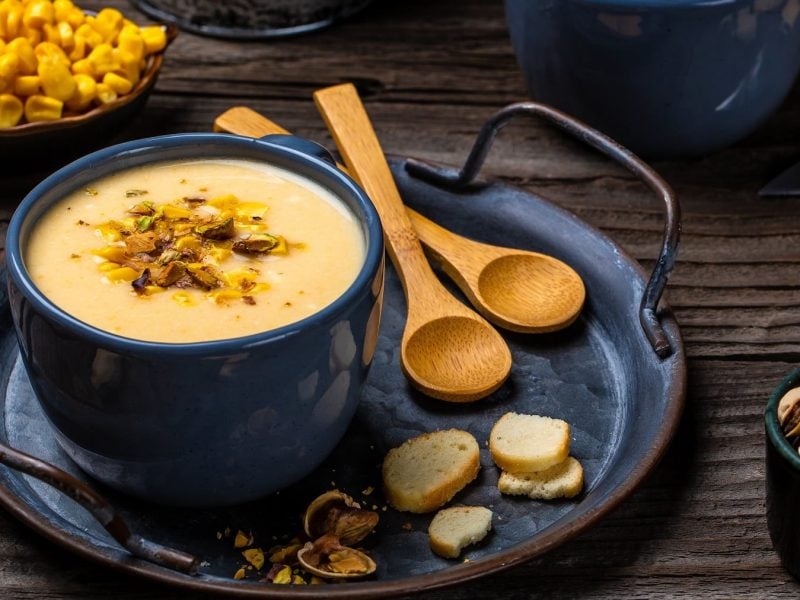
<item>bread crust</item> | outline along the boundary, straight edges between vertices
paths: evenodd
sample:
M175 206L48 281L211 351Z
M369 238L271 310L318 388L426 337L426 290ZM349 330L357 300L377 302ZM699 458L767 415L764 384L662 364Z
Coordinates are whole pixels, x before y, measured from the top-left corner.
M460 430L452 429L426 433L408 440L400 446L389 451L383 463L382 473L385 495L390 505L397 510L415 513L428 513L444 505L468 484L476 478L480 469L480 451L476 440L470 433ZM430 467L434 464L443 466L440 470Z
M492 513L489 509L479 506L459 506L440 510L434 517L428 529L430 546L434 553L445 558L457 558L465 547L483 540L491 530L492 524Z
M565 421L537 415L528 415L509 412L502 416L495 424L490 432L489 447L493 460L502 470L514 473L541 471L564 461L569 456L570 436L570 427ZM528 447L528 440L540 436L546 439L546 445L532 452Z
M539 472L527 473L514 473L502 472L498 481L498 488L501 493L508 495L527 495L530 499L547 500L559 498L571 498L580 493L583 487L583 468L578 460L570 456L564 462Z

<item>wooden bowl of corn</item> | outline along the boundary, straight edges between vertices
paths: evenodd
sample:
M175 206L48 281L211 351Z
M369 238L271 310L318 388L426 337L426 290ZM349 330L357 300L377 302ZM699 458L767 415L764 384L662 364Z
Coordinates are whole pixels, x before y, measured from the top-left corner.
M143 105L156 81L165 50L177 33L176 27L158 25L138 26L116 9L105 8L96 13L85 12L70 0L0 0L0 157L20 159L36 155L40 157L57 152L66 159L97 145L117 132Z

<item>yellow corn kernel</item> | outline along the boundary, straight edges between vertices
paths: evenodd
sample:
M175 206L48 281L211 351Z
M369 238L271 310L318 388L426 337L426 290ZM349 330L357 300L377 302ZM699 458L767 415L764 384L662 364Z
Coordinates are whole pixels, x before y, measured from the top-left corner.
M234 270L224 273L224 279L229 286L233 288L238 288L244 282L251 282L255 280L256 275L254 272L246 270Z
M6 3L5 16L0 13L0 17L4 16L5 26L5 36L7 40L15 39L18 36L20 27L22 24L23 13L24 9L22 4L17 1L11 1Z
M17 55L12 53L7 53L0 56L0 81L7 85L12 84L18 74L20 61Z
M237 216L250 218L255 217L263 217L268 209L267 205L257 202L241 202L236 207L236 212Z
M69 100L77 92L77 85L72 74L67 66L60 63L52 62L40 62L38 69L38 73L40 78L41 86L47 96L63 102Z
M181 306L191 306L196 304L196 301L189 292L176 292L171 298Z
M74 62L71 67L71 72L75 75L81 74L89 76L93 78L93 79L97 76L94 65L87 59L82 59Z
M165 217L169 219L176 219L187 218L191 217L192 213L190 210L180 207L172 205L165 205L162 207L162 212Z
M119 246L107 246L99 249L92 250L92 254L99 256L113 262L122 263L126 260L126 248Z
M133 86L131 82L125 78L115 73L106 73L103 78L103 83L113 90L119 95L124 95L130 92Z
M134 32L129 29L124 29L119 33L117 47L121 50L130 53L133 59L138 62L144 55L144 41L138 31Z
M98 270L105 273L111 271L115 270L121 267L121 265L117 263L110 261L106 261L98 264Z
M98 76L103 76L109 72L113 72L121 67L114 57L111 45L103 43L93 48L87 58L92 64Z
M33 0L26 5L23 16L23 22L26 27L30 29L42 29L45 24L52 24L54 20L54 8L50 0Z
M34 95L40 92L40 78L36 75L26 75L17 77L14 84L13 90L15 95L25 97Z
M33 45L25 38L16 38L7 43L6 50L6 54L13 54L17 56L19 61L18 70L20 74L27 75L35 74L38 62Z
M121 76L130 81L133 86L137 85L140 80L140 76L139 61L134 59L130 53L119 48L114 48L113 53L114 57L120 65L119 69L113 72Z
M267 291L270 289L270 284L262 282L260 283L256 283L255 286L249 289L248 292L250 295Z
M105 275L109 281L116 282L129 282L138 278L141 274L136 270L129 267L120 267L120 268L108 271Z
M207 204L222 210L231 210L236 208L240 203L239 199L234 194L228 194L217 197L208 200Z
M107 104L115 101L118 97L117 93L107 85L104 83L98 83L96 87L96 98L100 104Z
M86 16L83 11L79 8L73 6L69 12L64 20L72 26L73 30L78 30L76 29L85 23L85 18Z
M175 243L175 248L178 250L184 250L188 249L198 251L202 248L202 242L197 238L193 236L185 236L177 239Z
M0 129L12 127L18 124L23 114L23 104L16 96L9 94L0 94Z
M175 236L184 236L193 232L194 226L192 223L184 222L177 222L173 224L173 232Z
M1 35L0 37L0 54L1 54L5 51L6 43L4 39L3 40Z
M58 63L68 68L70 67L70 60L63 49L54 43L44 41L36 45L34 49L34 53L40 64L44 62L54 63Z
M29 28L22 24L19 27L18 36L27 39L34 47L42 41L43 41L44 37L42 30L34 28Z
M120 233L120 227L118 223L106 223L97 227L96 230L103 238L109 242L115 242L119 241L123 238Z
M232 252L230 249L226 248L218 247L213 248L209 249L209 254L217 263L221 263L231 256Z
M243 294L237 290L224 289L212 291L207 296L217 304L224 304L236 300L240 300Z
M238 580L244 579L246 577L246 573L245 568L241 567L233 574L233 579Z
M61 22L66 22L71 12L75 7L71 0L54 0L53 2L54 16L56 21Z
M278 240L278 244L269 250L270 254L284 255L288 253L288 245L284 237L277 235L279 236L275 236Z
M68 52L74 47L75 40L74 39L74 32L72 26L66 22L60 22L55 26L57 27L61 45L64 50Z
M137 221L141 218L138 216L132 216L123 218L121 222L123 230L132 231L137 229Z
M87 108L95 98L97 94L97 84L92 76L84 74L75 74L74 78L76 85L76 93L65 103L68 109L75 112L80 112Z
M97 47L103 43L103 37L99 32L95 31L89 23L85 22L76 28L75 29L75 36L79 35L85 39L88 47L93 48Z
M166 46L166 34L163 28L159 26L148 26L140 29L141 34L144 44L146 54L151 54L163 50Z
M61 117L64 103L54 98L41 95L34 95L27 98L24 107L24 112L26 119L31 122L57 120Z
M145 295L149 296L166 291L166 288L160 286L154 285L146 285L144 289Z
M122 28L124 19L120 11L112 8L103 8L94 19L93 25L95 30L103 35L104 41L111 42L115 39Z
M69 59L74 62L84 59L86 57L87 47L86 39L82 36L74 35L73 40L73 46L69 54Z
M45 24L42 29L44 41L50 42L60 46L62 46L61 41L61 36L58 27L54 25L50 24Z

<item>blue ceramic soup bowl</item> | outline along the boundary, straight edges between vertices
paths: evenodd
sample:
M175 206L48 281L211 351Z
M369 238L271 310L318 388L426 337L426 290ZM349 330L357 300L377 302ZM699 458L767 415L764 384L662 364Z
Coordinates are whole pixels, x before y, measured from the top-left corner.
M555 106L591 124L635 152L652 157L702 154L727 146L752 132L777 108L791 88L800 66L800 8L796 0L505 0L511 40L530 94L536 99Z
M383 240L379 217L367 196L351 179L336 169L322 147L292 136L271 136L258 140L219 134L179 134L134 141L95 152L57 171L28 194L15 213L8 229L6 247L11 309L23 361L34 390L64 450L88 473L114 488L158 503L187 506L220 506L249 501L285 487L307 475L325 459L344 434L354 414L377 340L383 289ZM366 250L364 264L352 285L333 303L299 322L246 337L195 343L155 343L121 337L90 326L61 310L38 290L25 268L25 243L40 216L65 195L109 174L155 162L205 158L235 158L266 162L304 176L328 189L352 211L361 224Z

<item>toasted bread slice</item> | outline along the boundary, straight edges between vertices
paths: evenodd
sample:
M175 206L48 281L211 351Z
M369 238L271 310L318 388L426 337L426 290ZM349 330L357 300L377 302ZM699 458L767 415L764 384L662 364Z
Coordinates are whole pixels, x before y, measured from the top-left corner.
M480 468L479 446L474 437L466 431L452 429L423 434L408 440L400 446L389 451L383 463L383 482L387 500L395 509L415 513L430 512L442 506L476 477Z
M579 461L573 457L569 457L563 462L542 471L529 473L514 473L502 472L498 482L498 488L502 494L517 495L526 495L532 499L548 500L558 498L570 498L576 496L581 490L583 486L583 469Z
M484 539L491 529L492 521L492 511L482 506L459 506L440 510L434 517L428 530L431 549L437 554L446 558L457 558L465 547Z
M570 432L569 426L565 421L537 415L518 414L512 412L504 415L496 422L490 434L489 445L493 460L502 470L514 473L525 473L541 471L564 461L569 454Z

